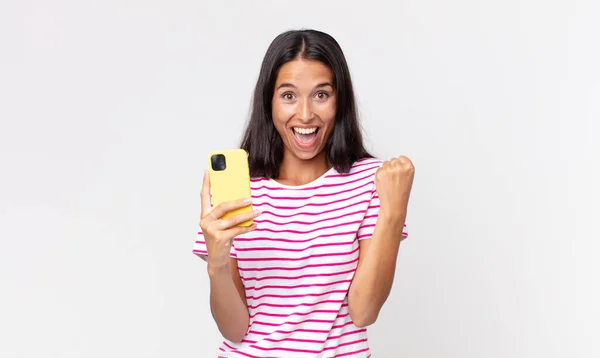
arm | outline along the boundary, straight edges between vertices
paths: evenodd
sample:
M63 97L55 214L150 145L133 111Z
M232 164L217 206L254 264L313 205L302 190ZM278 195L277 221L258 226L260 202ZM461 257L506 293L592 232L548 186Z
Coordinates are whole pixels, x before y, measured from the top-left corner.
M204 241L205 249L198 249L198 253L207 263L207 269L210 281L210 300L211 312L219 330L225 339L237 343L242 341L247 331L249 324L249 316L243 283L239 275L236 258L231 257L234 238L254 230L256 226L243 227L238 225L255 218L261 213L257 211L247 212L234 215L228 218L223 218L226 213L248 206L252 202L250 198L219 204L213 209L210 203L210 184L207 172L205 173L201 196L202 207L200 222L200 226Z
M231 258L228 265L223 265L219 267L214 267L209 263L207 267L210 283L210 305L212 315L223 337L235 343L241 342L247 331L249 324L249 316L243 283L239 275L236 259Z
M355 325L361 327L367 326L375 322L382 307L390 293L394 278L396 263L400 242L403 237L403 231L414 174L414 167L408 158L403 156L384 162L375 174L374 183L377 193L380 208L371 238L359 241L359 260L355 274L348 293L349 313Z
M401 217L396 218L380 211L372 238L359 241L359 260L357 269L350 288L348 298L350 315L355 325L359 327L365 327L375 322L382 307L390 293L394 278L397 258L405 220Z

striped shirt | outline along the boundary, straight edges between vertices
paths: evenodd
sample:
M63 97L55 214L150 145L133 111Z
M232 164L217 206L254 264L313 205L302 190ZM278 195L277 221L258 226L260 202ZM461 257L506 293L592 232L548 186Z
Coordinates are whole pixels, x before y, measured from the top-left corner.
M347 292L357 267L359 252L359 240L370 239L378 216L379 202L374 183L374 174L383 161L369 158L355 162L348 174L340 174L333 168L311 183L299 186L288 186L266 178L252 178L251 183L252 204L263 213L256 219L257 229L234 239L231 250L231 257L236 258L240 274L245 290L250 319L250 324L244 340L238 344L225 340L219 348L218 357L370 357L366 328L357 328L349 316ZM199 256L207 254L205 241L200 231L192 251Z

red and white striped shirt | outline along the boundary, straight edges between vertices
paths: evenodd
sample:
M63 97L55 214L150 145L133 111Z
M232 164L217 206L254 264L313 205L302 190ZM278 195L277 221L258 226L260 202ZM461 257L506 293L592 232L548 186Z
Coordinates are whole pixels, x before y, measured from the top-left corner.
M374 183L374 174L383 162L376 159L364 159L355 163L348 174L340 174L333 168L312 183L300 186L288 186L266 178L256 178L251 181L252 204L263 212L255 221L258 227L255 231L235 238L232 245L231 256L237 259L240 274L245 290L250 318L250 325L243 341L237 345L225 339L218 351L218 357L370 357L366 328L357 328L349 317L347 294L358 263L359 249L358 241L371 238L379 210L379 201ZM204 238L200 231L192 252L198 255L207 255Z

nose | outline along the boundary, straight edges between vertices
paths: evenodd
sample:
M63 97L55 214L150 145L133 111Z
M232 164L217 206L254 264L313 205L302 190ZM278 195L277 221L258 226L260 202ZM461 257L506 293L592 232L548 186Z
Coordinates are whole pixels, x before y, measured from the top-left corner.
M299 106L297 114L298 119L299 119L304 122L309 122L313 119L314 115L313 111L312 110L311 101L309 100L303 100L299 105Z

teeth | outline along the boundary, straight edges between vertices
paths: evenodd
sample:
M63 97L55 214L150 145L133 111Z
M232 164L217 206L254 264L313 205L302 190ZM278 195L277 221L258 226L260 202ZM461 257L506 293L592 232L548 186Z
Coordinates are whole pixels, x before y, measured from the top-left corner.
M301 134L311 134L317 131L317 127L309 128L300 128L294 127L294 131Z

